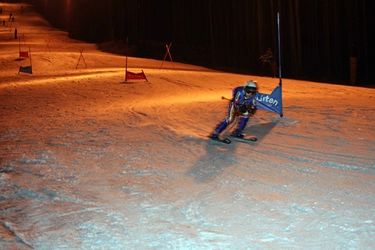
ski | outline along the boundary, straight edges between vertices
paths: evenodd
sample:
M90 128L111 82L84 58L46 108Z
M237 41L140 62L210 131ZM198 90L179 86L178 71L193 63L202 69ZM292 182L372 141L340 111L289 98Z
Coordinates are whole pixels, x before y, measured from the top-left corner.
M232 139L236 141L243 142L253 142L257 141L257 137L251 136L237 137L231 136Z
M221 143L230 144L231 142L231 140L227 138L213 138L209 136L208 137L208 138L214 141L221 142Z

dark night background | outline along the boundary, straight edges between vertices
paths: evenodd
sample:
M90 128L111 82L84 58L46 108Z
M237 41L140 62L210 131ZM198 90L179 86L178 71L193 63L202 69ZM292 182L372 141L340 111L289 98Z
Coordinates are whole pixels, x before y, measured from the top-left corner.
M371 0L191 0L187 1L183 0L29 0L25 2L35 5L40 13L54 26L69 32L69 37L95 43L114 41L125 46L128 38L131 55L158 59L163 59L166 51L165 45L172 42L171 52L174 60L209 67L252 74L259 74L259 57L269 46L278 58L278 37L277 12L280 13L281 47L282 77L347 84L368 85L375 85L374 69L374 19L375 1ZM356 58L356 79L351 81L351 69L355 69L352 58Z

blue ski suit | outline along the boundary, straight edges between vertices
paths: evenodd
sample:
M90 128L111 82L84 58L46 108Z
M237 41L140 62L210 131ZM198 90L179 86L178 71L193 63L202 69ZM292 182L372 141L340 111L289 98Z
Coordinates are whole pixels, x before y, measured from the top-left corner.
M228 106L227 116L224 121L219 124L215 129L215 133L219 134L230 124L234 121L236 117L240 118L238 125L234 133L241 134L247 123L249 119L249 116L254 114L256 110L256 94L252 95L250 98L246 98L244 88L242 85L233 89L232 94L233 97Z

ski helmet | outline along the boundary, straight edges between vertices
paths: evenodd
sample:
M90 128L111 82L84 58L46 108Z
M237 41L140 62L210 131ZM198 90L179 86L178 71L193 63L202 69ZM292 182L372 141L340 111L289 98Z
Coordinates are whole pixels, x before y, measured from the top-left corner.
M257 90L256 81L252 80L250 80L246 82L244 86L245 93L247 94L251 94L251 95L255 94L255 93Z

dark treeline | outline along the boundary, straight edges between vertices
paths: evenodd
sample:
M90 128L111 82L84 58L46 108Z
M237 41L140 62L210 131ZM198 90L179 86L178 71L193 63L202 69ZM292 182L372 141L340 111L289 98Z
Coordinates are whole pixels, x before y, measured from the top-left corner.
M172 43L171 52L174 60L178 61L231 70L236 70L252 74L259 74L259 57L270 46L276 56L281 55L283 77L331 82L350 83L351 72L356 58L356 84L367 85L374 84L374 47L373 32L375 1L369 0L193 0L182 0L31 0L41 14L55 26L69 32L70 37L90 42L123 41L125 46L127 38L133 55L162 59L166 51L165 44ZM281 53L278 52L278 39L277 16L280 12Z

